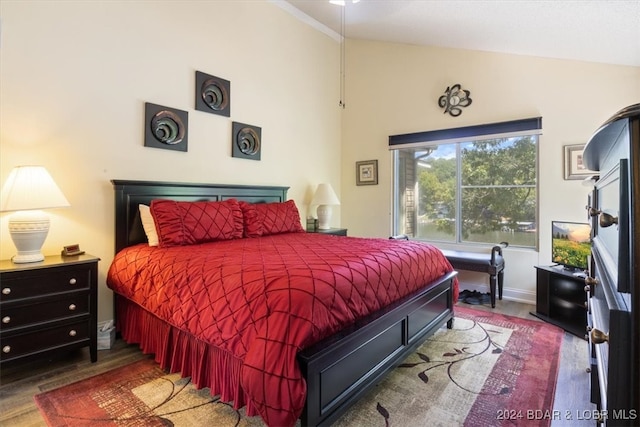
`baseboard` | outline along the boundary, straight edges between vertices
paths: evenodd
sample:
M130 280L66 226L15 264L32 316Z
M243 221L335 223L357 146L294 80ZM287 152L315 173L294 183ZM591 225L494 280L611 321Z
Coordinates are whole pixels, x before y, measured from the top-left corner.
M521 289L509 288L503 288L503 299L534 305L536 305L536 293L531 291L526 291Z
M527 304L536 305L536 296L535 292L514 288L503 287L503 300L508 300ZM460 289L467 289L473 291L483 292L484 293L489 292L489 287L484 284L461 282L460 285Z

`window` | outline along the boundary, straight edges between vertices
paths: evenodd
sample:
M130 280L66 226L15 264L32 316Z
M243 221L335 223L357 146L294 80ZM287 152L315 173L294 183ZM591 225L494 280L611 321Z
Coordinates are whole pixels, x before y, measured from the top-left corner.
M520 121L520 128L501 132L501 126L515 123L510 122L441 131L404 135L390 137L390 147L394 152L394 234L405 234L417 239L458 243L480 243L492 244L507 240L512 246L537 247L537 147L541 118Z

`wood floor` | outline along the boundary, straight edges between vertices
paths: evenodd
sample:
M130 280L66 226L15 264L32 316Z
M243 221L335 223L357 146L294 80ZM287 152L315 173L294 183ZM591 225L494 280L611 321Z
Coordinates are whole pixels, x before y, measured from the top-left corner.
M126 365L140 359L148 357L142 354L137 346L125 344L122 340L117 340L113 349L99 351L97 363L89 362L88 348L67 355L64 359L17 364L0 370L0 427L15 427L46 426L33 400L33 395L46 391ZM552 414L556 419L552 421L552 427L565 426L594 426L596 422L589 420L588 414L596 408L589 401L589 377L586 371L588 365L586 341L565 332L561 352L561 366L556 388L554 410ZM465 306L489 311L493 311L538 321L540 320L528 313L536 308L530 305L505 300L497 302L495 310L488 305L482 306ZM527 425L526 411L538 408L522 408L523 418L519 425Z

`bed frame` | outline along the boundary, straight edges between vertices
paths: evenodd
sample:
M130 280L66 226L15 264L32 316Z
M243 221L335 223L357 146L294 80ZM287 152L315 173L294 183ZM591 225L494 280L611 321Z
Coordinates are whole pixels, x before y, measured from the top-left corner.
M451 329L453 322L453 282L457 273L454 271L429 284L423 289L368 317L303 351L298 356L298 361L307 384L307 400L301 417L302 425L330 425L387 373L401 362L431 335L445 324ZM282 202L287 200L287 187L203 184L113 180L115 192L115 246L116 252L128 246L146 241L138 211L138 204L150 204L151 200L159 198L187 201L205 200L218 201L233 198L250 202Z

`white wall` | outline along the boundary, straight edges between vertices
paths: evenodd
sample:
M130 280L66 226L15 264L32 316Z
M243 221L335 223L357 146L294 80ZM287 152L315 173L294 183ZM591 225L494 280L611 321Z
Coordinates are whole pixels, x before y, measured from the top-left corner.
M392 135L489 123L541 116L543 127L539 150L539 174L540 238L539 251L509 248L506 252L505 296L535 303L535 265L551 265L551 220L586 221L585 205L588 189L578 181L568 181L563 179L563 145L585 144L592 133L616 111L640 100L640 68L462 50L394 44L348 39L346 47L346 108L343 113L342 148L342 226L349 229L349 235L387 237L391 231L392 157L388 149L388 137ZM470 90L473 102L458 118L444 114L437 101L447 87L457 83ZM379 186L355 186L355 161L379 159ZM488 283L487 275L462 272L461 277L467 287Z
M71 208L52 210L51 230L42 252L58 255L63 245L79 243L82 249L103 259L99 265L99 320L112 319L112 297L104 282L114 249L113 192L110 179L126 179L290 186L289 197L295 200L304 218L316 184L328 181L340 193L340 111L336 104L339 97L339 43L302 22L275 5L264 1L17 1L0 1L0 91L0 179L3 184L14 165L39 164L46 166L70 202ZM188 153L144 147L143 138L145 101L189 111ZM231 80L231 117L227 118L195 110L195 70ZM262 161L231 158L231 125L233 120L262 127ZM8 259L16 252L7 232L7 213L2 214L0 224L0 258Z

